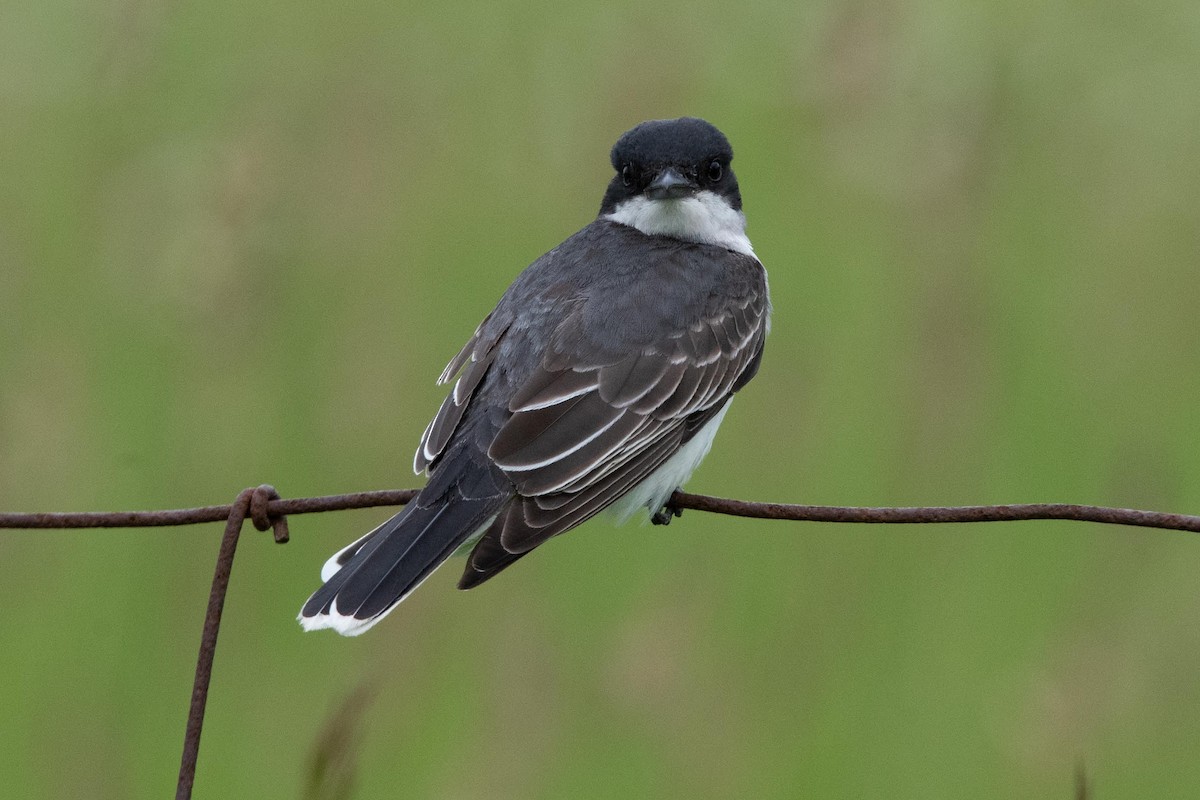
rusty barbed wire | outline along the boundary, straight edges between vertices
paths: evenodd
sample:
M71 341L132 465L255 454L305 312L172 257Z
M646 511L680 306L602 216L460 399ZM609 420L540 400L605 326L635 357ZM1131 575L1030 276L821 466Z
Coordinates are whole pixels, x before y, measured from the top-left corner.
M165 527L224 521L228 519L237 501L231 505L216 505L182 509L114 512L62 512L0 513L0 528L39 529ZM380 490L336 495L287 499L268 499L259 503L259 514L277 520L289 515L406 504L416 495L417 490Z
M384 490L283 500L273 486L263 485L243 490L232 504L152 511L0 513L0 529L59 529L161 527L225 521L200 643L176 793L177 800L189 800L193 788L200 741L220 622L238 540L245 520L249 518L259 531L272 530L277 544L289 541L287 515L293 515L405 504L417 495L417 490ZM755 502L678 492L673 493L669 505L677 511L690 510L767 520L881 524L962 523L1045 520L1068 520L1200 532L1200 516L1075 504L1042 503L945 507L842 507Z
M1068 520L1200 532L1200 516L1079 504L1046 503L961 506L885 507L854 507L790 504L749 501L678 492L669 501L675 508L759 519L870 524L967 523L1043 520ZM227 520L236 504L152 511L87 512L0 513L0 528L31 529L118 528L176 526ZM417 493L417 489L372 491L312 497L260 501L255 519L276 519L292 515L407 504Z

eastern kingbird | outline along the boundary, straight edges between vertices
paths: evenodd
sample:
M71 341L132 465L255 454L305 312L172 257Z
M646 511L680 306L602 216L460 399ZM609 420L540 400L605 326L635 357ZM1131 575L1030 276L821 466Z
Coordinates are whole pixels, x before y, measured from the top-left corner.
M321 570L324 583L303 606L299 619L305 629L331 628L344 635L358 635L373 626L457 550L474 542L458 587L467 590L489 579L541 544L611 507L622 519L646 508L658 523L668 521L672 510L663 506L705 457L732 396L758 372L770 310L766 274L747 237L738 183L731 168L732 150L725 136L705 120L686 118L643 122L620 137L609 155L616 174L607 187L597 219L525 268L441 374L438 383L457 382L422 436L413 467L430 476L426 486L401 512L330 558Z

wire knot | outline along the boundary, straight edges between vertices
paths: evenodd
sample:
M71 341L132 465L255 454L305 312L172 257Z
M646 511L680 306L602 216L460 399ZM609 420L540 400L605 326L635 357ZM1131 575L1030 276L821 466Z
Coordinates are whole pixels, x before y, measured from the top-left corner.
M271 515L269 508L270 501L282 499L274 486L263 484L251 490L249 509L249 516L256 529L260 531L272 529L276 544L289 542L289 533L286 515Z

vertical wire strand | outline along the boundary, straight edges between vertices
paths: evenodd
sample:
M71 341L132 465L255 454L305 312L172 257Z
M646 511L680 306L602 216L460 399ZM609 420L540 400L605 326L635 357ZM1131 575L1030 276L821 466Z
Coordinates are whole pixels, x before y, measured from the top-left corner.
M201 735L221 618L239 536L250 505L253 489L246 489L239 494L231 509L220 545L210 592L208 606L203 626L186 728L175 800L190 800L194 783Z

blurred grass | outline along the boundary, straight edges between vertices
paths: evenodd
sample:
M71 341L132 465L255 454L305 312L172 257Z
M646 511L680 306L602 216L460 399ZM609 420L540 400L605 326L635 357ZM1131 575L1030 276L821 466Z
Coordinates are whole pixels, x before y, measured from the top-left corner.
M410 484L410 451L440 397L431 380L519 269L594 215L614 138L642 118L701 114L731 135L755 247L770 270L776 315L762 375L739 399L709 462L688 488L736 496L826 503L903 504L1063 500L1193 511L1200 507L1198 264L1200 260L1200 6L1175 0L1138 5L888 3L583 5L489 3L312 5L22 1L4 8L0 44L0 495L9 510L146 508L227 502L244 486L269 480L288 496ZM1070 797L1076 762L1087 764L1096 797L1184 797L1200 790L1200 600L1193 589L1200 553L1187 536L1061 524L908 529L773 525L690 514L668 530L589 524L475 593L454 593L450 567L364 640L302 635L291 621L327 553L372 525L384 511L297 518L287 549L247 540L235 569L197 781L197 797L293 797L303 792L309 754L331 711L364 679L376 686L356 775L359 797ZM0 777L21 797L160 797L172 785L217 528L158 532L4 534L0 543L9 570L0 629Z

